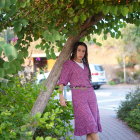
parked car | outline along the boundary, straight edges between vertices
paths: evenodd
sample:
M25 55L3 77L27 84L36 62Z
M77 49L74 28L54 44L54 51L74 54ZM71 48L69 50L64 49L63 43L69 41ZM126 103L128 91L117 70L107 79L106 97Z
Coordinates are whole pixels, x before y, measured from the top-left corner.
M104 68L103 69L102 65L96 64L89 64L90 70L91 70L92 82L91 82L94 88L95 89L99 89L101 85L106 84L107 81Z
M37 74L37 78L36 83L39 84L43 82L43 81L47 79L50 73L51 72L46 72L48 73ZM59 87L55 87L55 90L59 89L57 88Z
M50 72L46 72L48 73L37 74L37 79L36 83L38 84L42 82L47 79L48 75L49 77Z

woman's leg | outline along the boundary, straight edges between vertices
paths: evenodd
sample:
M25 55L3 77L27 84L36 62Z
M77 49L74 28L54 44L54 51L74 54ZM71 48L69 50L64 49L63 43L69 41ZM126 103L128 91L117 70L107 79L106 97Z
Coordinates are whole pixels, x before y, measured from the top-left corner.
M87 140L92 140L92 138L90 134L87 134L86 139Z
M90 135L92 139L93 140L99 140L99 138L98 133L91 133Z

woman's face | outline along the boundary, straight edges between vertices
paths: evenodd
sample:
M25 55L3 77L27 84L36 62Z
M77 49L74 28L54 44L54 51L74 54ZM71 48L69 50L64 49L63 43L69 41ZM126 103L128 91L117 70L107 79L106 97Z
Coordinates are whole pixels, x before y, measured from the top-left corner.
M76 59L81 60L84 58L86 50L85 46L79 45L77 49Z

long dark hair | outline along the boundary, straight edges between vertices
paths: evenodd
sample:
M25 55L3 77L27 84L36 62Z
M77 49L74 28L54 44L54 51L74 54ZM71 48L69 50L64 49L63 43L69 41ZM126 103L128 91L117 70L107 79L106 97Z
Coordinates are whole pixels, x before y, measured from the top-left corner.
M83 42L76 42L73 47L71 54L70 60L74 60L75 57L77 53L78 46L80 45L85 47L86 49L85 54L82 60L83 60L83 62L87 67L89 70L89 79L91 82L91 72L89 67L88 58L88 54L87 45Z

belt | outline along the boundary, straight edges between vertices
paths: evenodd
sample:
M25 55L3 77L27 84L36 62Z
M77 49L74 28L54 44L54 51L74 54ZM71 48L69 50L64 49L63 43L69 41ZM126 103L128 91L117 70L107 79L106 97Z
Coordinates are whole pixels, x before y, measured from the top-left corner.
M71 87L69 88L76 89L82 89L91 88L91 85L90 87L88 86L74 86L76 87Z

